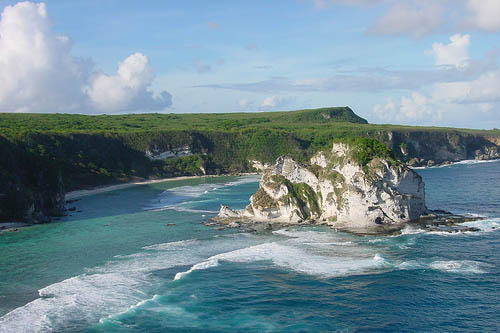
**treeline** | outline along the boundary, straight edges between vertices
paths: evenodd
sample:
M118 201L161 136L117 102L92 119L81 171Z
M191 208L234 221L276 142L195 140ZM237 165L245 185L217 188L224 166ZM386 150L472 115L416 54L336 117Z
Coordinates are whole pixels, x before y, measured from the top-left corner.
M171 177L184 175L225 174L252 171L251 160L272 163L280 155L288 154L301 163L317 151L328 147L337 138L368 137L377 139L393 150L396 157L408 160L413 157L420 156L430 159L447 150L454 159L468 157L473 150L493 146L484 136L500 136L500 132L382 125L369 125L348 107L284 112L217 114L150 114L89 116L60 114L0 114L0 220L25 220L42 221L44 216L61 214L64 201L64 192L106 184L142 179ZM164 152L188 146L191 156L158 160L150 160L145 152ZM360 151L359 159L368 159L371 155L381 153L388 154L388 149L370 140L368 145ZM369 141L352 139L361 144Z

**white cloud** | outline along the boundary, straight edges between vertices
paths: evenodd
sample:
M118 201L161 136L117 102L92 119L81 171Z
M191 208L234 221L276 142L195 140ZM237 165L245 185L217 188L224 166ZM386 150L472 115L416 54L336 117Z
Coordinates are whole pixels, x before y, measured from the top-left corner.
M55 34L51 30L51 25L44 3L36 4L28 2L23 2L13 6L7 6L2 13L0 24L0 111L27 111L35 109L42 111L61 111L63 104L65 109L75 109L82 101L82 96L78 82L86 79L86 69L83 62L70 56L69 51L71 43L68 37Z
M54 32L44 3L20 2L15 5L5 7L1 15L0 26L0 112L90 112L101 111L112 112L125 110L162 109L171 104L171 97L167 92L163 92L156 99L148 89L153 79L153 72L144 56L136 53L121 63L117 75L109 76L102 74L94 75L92 61L77 58L71 55L71 42L69 37ZM110 98L109 102L104 100Z
M402 96L398 105L395 104L392 99L388 99L384 105L377 104L373 108L374 115L379 119L384 121L393 122L396 120L400 122L417 121L434 121L440 118L440 114L433 109L432 104L425 96L417 92L412 92L410 96Z
M371 111L375 119L386 122L398 122L422 125L438 125L444 120L448 126L458 126L469 127L473 124L479 124L484 127L493 127L500 119L500 88L500 70L496 66L484 68L487 69L480 75L451 82L436 82L426 88L424 92L413 91L409 96L402 96L399 103L394 103L392 99L388 99L384 104L376 104ZM451 37L448 45L433 43L433 50L436 57L436 65L447 65L462 66L469 62L467 51L470 43L470 37L466 35L462 36L457 34ZM466 72L471 65L462 71ZM439 72L444 71L439 68Z
M279 96L274 95L265 98L260 106L260 109L264 110L268 110L277 108L281 108L286 107L292 104L295 100L294 98L279 97Z
M92 81L87 93L96 109L106 112L126 111L136 109L149 110L162 109L171 105L171 95L164 91L160 96L155 97L146 89L152 84L154 77L154 72L149 62L147 57L139 53L134 53L118 65L117 75L98 74Z
M432 46L432 51L435 57L435 63L437 66L448 65L452 65L458 67L465 67L469 61L468 51L470 44L470 36L467 34L464 35L456 34L450 37L450 43L446 45L441 43L434 43Z
M266 98L265 98L262 104L261 103L261 108L263 108L276 107L276 106L278 102L278 97L276 96L271 96Z
M410 97L403 96L401 99L401 103L400 110L403 115L407 118L412 119L421 119L425 117L432 116L434 113L428 104L429 104L427 98L423 95L417 92L413 92Z
M466 4L466 8L468 11L468 15L466 19L467 23L481 29L488 31L496 31L500 30L500 1L496 0L468 0Z
M378 104L373 107L372 114L376 120L384 122L395 122L418 125L442 125L444 121L447 126L471 127L471 123L487 128L496 127L500 119L500 91L496 88L500 86L500 70L483 74L478 79L466 81L447 83L438 83L430 87L430 91L426 94L419 92L413 92L408 96L402 96L399 103L394 103L392 99L388 99L385 104Z
M444 11L442 4L438 1L418 0L420 1L398 1L381 17L367 30L371 33L385 35L392 35L409 34L416 38L420 38L436 31L442 23Z
M434 85L433 94L433 99L444 101L448 103L461 103L465 104L474 103L481 103L500 102L500 70L496 70L482 75L477 79L469 81L465 81L448 83L441 83Z
M339 5L363 7L380 5L384 12L368 29L369 33L384 35L409 35L415 38L421 38L432 33L448 31L468 31L472 28L487 31L500 31L500 0L495 0L312 0L316 8L321 9L327 8L333 5Z

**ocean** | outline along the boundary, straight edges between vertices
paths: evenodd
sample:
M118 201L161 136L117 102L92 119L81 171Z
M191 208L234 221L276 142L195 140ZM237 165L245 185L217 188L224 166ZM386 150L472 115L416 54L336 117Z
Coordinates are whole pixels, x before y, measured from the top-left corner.
M488 163L465 163L439 168L416 170L425 180L428 208L485 216L484 220L469 223L482 231L453 234L425 231L407 226L400 236L358 236L324 227L293 227L257 233L251 233L205 225L217 212L221 204L241 209L258 187L258 177L219 177L150 184L85 197L72 204L75 208L71 215L51 224L39 225L0 235L0 332L296 332L499 332L500 325L500 161Z

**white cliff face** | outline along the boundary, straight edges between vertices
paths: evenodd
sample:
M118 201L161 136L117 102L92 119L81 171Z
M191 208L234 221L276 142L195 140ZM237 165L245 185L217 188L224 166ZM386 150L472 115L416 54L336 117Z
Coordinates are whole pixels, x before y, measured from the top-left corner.
M253 168L260 172L263 172L272 167L271 166L271 165L267 163L263 163L259 161L255 160L252 160L248 162L250 162Z
M331 152L321 152L312 157L308 166L300 165L289 157L279 157L273 168L267 170L262 177L259 190L251 198L251 202L245 210L235 211L222 207L218 220L241 218L256 221L287 223L293 224L308 220L325 222L333 226L366 227L388 224L396 224L414 220L427 213L425 203L424 184L420 176L405 166L378 158L374 159L363 168L350 157L350 146L338 143L333 145Z

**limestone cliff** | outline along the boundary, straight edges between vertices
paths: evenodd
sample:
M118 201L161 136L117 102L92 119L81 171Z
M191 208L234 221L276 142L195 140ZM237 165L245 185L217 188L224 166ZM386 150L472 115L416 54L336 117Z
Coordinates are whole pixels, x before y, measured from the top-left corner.
M387 156L381 157L363 155L359 146L343 143L334 143L331 151L317 153L311 159L309 165L300 165L289 157L279 157L274 166L266 171L261 179L259 189L250 199L251 203L244 210L232 210L223 205L216 219L223 222L230 222L236 219L262 222L297 223L309 220L326 223L333 226L362 227L396 224L415 220L428 213L425 203L424 184L419 175L402 164Z
M493 134L493 132L484 132L471 133L462 131L447 129L433 131L427 130L398 131L398 130L377 133L376 137L386 144L398 157L412 166L431 166L437 164L445 164L465 160L487 160L500 158L500 137Z

